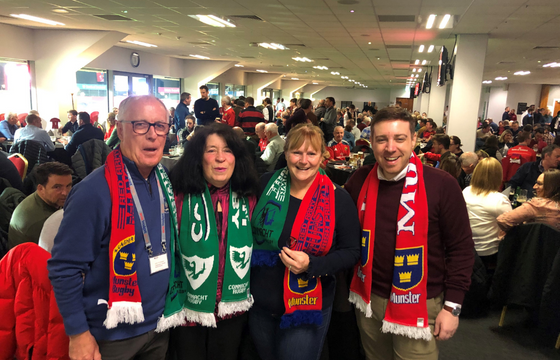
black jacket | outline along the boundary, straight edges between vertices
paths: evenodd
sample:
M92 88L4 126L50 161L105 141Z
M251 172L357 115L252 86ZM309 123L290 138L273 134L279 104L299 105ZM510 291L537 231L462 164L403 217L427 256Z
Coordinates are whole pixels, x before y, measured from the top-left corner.
M104 135L102 130L96 127L91 124L85 124L80 126L78 130L73 134L71 139L65 148L71 157L77 150L78 146L89 140L93 139L104 140Z

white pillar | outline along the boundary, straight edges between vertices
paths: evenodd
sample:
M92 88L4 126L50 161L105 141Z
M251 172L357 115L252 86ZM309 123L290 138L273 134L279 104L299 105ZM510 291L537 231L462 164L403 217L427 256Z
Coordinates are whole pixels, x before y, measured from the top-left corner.
M261 94L261 90L282 78L284 76L281 74L271 74L251 73L247 73L247 94L255 99L255 105L261 104L264 99Z
M449 135L455 135L460 136L464 151L473 151L475 147L478 110L478 105L480 101L482 85L484 65L488 40L488 35L458 35L453 85L454 88L451 97L449 118L447 131Z
M419 110L421 114L424 112L428 113L430 100L430 94L428 93L422 93L420 97L421 97L421 105Z
M309 83L308 81L302 80L289 80L283 79L282 82L282 94L284 94L290 97L290 98L294 98L295 97L294 93Z
M36 30L34 34L35 67L35 81L37 92L37 109L43 118L59 117L64 123L66 116L66 112L72 108L72 94L76 94L77 90L76 79L76 72L124 38L126 34L118 32L94 31Z
M302 89L302 92L305 94L306 98L313 99L313 95L314 95L323 89L327 87L326 85L317 85L307 84L309 85L305 85ZM321 99L317 99L315 100L319 100Z
M441 87L434 84L437 82L437 76L438 75L434 74L432 80L432 85L431 90L429 96L429 104L427 113L429 118L433 119L438 126L442 126L445 107L446 92L447 84Z

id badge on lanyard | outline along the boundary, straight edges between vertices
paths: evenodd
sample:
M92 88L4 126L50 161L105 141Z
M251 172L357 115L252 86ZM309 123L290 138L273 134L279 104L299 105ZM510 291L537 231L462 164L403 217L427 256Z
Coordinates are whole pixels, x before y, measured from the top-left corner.
M156 177L160 202L161 239L162 250L162 254L154 256L146 220L145 216L134 185L132 178L127 168L127 173L131 192L135 206L139 216L146 250L149 256L150 270L150 275L160 271L168 269L168 261L166 251L165 213L165 201L159 181Z

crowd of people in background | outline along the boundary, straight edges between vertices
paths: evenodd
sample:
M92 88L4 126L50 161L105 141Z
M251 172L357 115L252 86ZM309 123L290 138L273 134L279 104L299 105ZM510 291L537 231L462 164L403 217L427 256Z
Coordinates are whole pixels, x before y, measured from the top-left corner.
M395 351L405 358L414 354L425 360L438 358L438 341L453 337L470 286L474 260L480 259L488 275L496 270L500 242L511 228L527 222L540 222L560 231L560 112L553 117L549 109L531 106L522 115L507 106L498 124L492 119L478 119L474 151L463 152L460 134L447 134L446 121L439 125L426 113L404 109L399 102L379 110L374 102L340 108L335 97L278 99L222 96L220 104L209 95L208 86L200 86L200 97L191 105L193 94L182 93L176 107L168 109L154 96L130 96L109 113L105 122L99 120L99 113L68 110L66 123L60 130L55 120L48 132L39 113L31 110L23 119L10 112L0 124L0 143L11 147L10 153L27 151L31 166L23 180L6 152L0 152L0 269L7 269L0 278L0 290L11 288L17 262L42 264L35 276L42 278L52 300L46 311L55 325L54 349L40 349L63 359L132 359L141 355L148 359L320 359L324 345L334 358L392 359ZM175 146L184 151L169 173L159 162ZM332 178L333 165L349 169L350 176L338 185ZM28 344L11 344L12 357L35 342L29 338ZM350 164L354 154L364 154L357 164ZM37 244L47 252L43 254L29 244ZM418 263L424 276L416 277ZM21 331L15 323L10 331Z

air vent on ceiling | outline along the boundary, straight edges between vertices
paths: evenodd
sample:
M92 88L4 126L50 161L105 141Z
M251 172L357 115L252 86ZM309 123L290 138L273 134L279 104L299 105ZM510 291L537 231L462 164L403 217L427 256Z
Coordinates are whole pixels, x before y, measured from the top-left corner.
M409 60L398 60L390 59L391 63L409 63Z
M357 4L360 2L356 0L338 0L338 3L344 5L352 5Z
M381 49L377 48L370 48L367 50L374 51L378 51Z
M532 49L534 50L547 50L556 49L560 49L560 47L556 46L537 46Z
M304 44L282 44L285 46L290 48L291 47L306 47L306 45Z
M272 65L272 67L284 67L284 65Z
M255 15L231 15L226 17L230 18L245 19L261 21L265 21L263 19Z
M511 64L515 64L515 62L511 61L500 61L502 62L498 62L497 64L502 65Z
M385 45L386 49L411 49L411 45Z
M256 57L252 56L240 56L240 58L247 59L253 59Z
M201 41L197 42L188 42L189 44L196 45L213 45L212 43Z
M313 60L318 61L328 61L331 59L327 58L313 58Z
M414 15L378 15L378 21L381 22L415 22L416 20L416 16Z
M96 17L111 21L132 21L132 19L123 16L117 15L93 15Z

